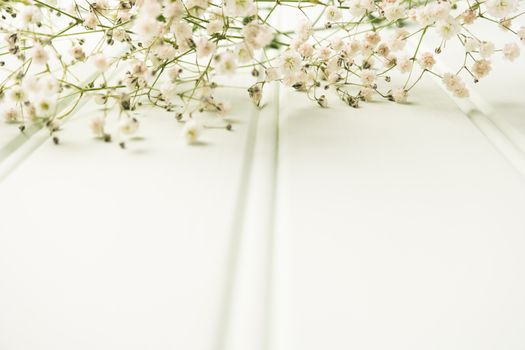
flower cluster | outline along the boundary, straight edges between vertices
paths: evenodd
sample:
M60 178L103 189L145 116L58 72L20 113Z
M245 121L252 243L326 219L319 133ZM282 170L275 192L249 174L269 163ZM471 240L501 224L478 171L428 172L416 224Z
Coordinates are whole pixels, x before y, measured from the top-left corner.
M92 117L89 124L94 136L108 142L117 138L121 147L125 147L126 138L138 131L144 108L159 108L171 113L178 122L183 123L183 138L189 143L195 142L206 127L199 115L206 113L216 114L225 129L231 130L232 126L228 121L229 101L218 98L217 91L222 88L244 88L248 97L259 107L266 86L271 82L278 82L288 88L302 92L321 107L329 107L330 90L353 108L364 102L382 98L400 103L406 102L410 92L426 74L437 76L454 96L464 98L470 96L464 79L477 82L492 72L491 60L498 56L513 62L520 54L519 42L525 43L525 28L514 24L521 14L518 0L425 0L199 0L0 0L0 57L0 110L5 121L19 126L22 131L31 124L47 127L57 144L62 121L72 115L86 99L92 98L100 107L100 113ZM484 22L508 33L508 42L498 43L476 33L477 24ZM435 68L438 57L449 53L459 58L457 71L441 72ZM246 74L241 83L234 76L238 73Z

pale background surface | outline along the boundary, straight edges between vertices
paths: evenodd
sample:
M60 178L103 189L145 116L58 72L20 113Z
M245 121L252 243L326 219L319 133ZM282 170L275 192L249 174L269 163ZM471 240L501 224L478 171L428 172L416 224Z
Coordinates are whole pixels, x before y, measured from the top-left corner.
M523 73L525 56L511 65L495 64L493 77L473 88L479 99L454 103L432 79L424 79L408 106L376 101L354 111L332 97L330 110L317 108L299 94L273 86L268 92L269 103L260 113L235 91L234 132L207 129L201 146L187 147L178 140L181 126L172 117L154 111L143 118L140 139L128 143L127 151L89 139L85 128L96 107L88 103L64 128L61 147L55 147L44 132L9 144L18 134L15 128L0 128L0 338L1 350L122 349L268 349L291 350L346 349L394 350L447 349L523 349L525 345L525 180Z

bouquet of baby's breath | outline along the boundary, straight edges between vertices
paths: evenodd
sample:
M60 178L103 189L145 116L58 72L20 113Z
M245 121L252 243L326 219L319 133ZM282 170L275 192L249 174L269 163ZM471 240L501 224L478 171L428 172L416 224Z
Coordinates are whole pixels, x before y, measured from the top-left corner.
M439 77L450 92L457 97L468 97L469 93L463 79L479 80L491 72L491 57L499 55L511 61L520 55L518 41L525 42L525 27L518 28L512 23L520 16L518 0L456 1L382 0L134 0L78 0L74 1L16 0L0 0L2 42L0 46L0 98L2 116L6 122L17 124L22 132L30 125L47 126L57 144L61 122L77 110L84 100L91 98L101 105L100 114L91 118L90 125L95 136L108 142L115 138L123 140L138 129L142 109L149 106L166 110L184 124L183 135L190 144L197 139L203 127L196 116L200 113L216 113L227 130L232 129L226 116L231 108L228 101L217 99L217 90L228 86L229 76L245 73L246 95L259 107L265 87L272 81L301 92L322 107L328 107L326 91L332 90L352 107L375 98L383 98L400 103L406 102L409 93L426 73ZM495 43L476 34L474 28L478 22L487 22L509 33L509 42ZM440 72L435 69L437 55L448 55L447 47L459 44L461 49L450 53L460 57L455 72ZM119 127L109 129L108 122L112 119Z

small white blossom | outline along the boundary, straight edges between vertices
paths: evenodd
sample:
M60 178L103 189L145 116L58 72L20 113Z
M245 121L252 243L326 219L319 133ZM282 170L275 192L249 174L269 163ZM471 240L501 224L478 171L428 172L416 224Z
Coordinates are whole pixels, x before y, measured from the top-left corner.
M224 0L224 6L226 15L236 17L246 17L252 15L256 12L256 8L255 4L253 0Z
M102 53L99 53L92 56L92 63L96 70L100 72L104 72L108 69L109 65L109 62L106 56Z
M444 20L438 22L437 25L437 30L441 37L445 40L451 39L451 38L455 36L460 32L461 28L461 27L459 23L456 19L451 16L450 16Z
M492 16L499 19L503 18L513 13L517 9L518 5L518 0L486 0L485 4L488 14Z
M482 60L478 60L473 64L472 69L473 74L479 79L480 78L484 77L490 73L491 69L491 65L490 61L483 59Z
M413 66L413 62L411 58L407 56L402 56L397 59L397 66L401 73L407 73L411 71Z
M391 93L393 100L398 103L406 103L408 98L408 91L402 88L395 88L397 89L393 89Z
M237 68L237 65L234 52L230 50L228 50L224 52L219 56L219 72L222 74L230 75L234 74Z
M184 126L182 132L183 137L187 144L193 144L197 142L203 129L202 124L192 119L188 121L187 121Z
M120 132L124 134L129 135L136 133L139 127L139 123L137 119L135 118L126 118L119 123L119 128Z
M302 60L300 55L295 51L291 50L287 50L281 55L280 62L280 67L283 74L288 75L296 72L301 69L302 65Z
M272 29L266 25L262 25L254 23L251 23L243 28L242 32L244 36L245 41L247 45L254 49L259 49L263 48L268 45L272 41L274 33Z
M90 121L89 125L91 130L95 137L103 137L105 134L105 118L104 118L100 116L93 117Z
M85 27L92 30L96 28L99 23L98 19L96 15L92 13L91 13L85 18L83 23Z
M349 2L348 0L348 5L350 13L353 17L360 17L364 15L367 11L369 12L373 11L375 6L373 0L350 0Z
M21 116L20 109L15 106L9 106L4 109L2 114L3 118L6 123L15 123L20 121L21 120Z
M201 58L205 58L208 57L213 54L216 49L216 44L206 38L203 37L198 40L196 47L197 57Z
M502 51L505 58L506 59L510 61L514 61L520 54L520 49L516 43L509 43L504 46Z
M426 53L422 53L418 59L418 62L423 69L431 70L430 69L435 65L436 61L432 53L428 52L424 52Z
M479 49L480 55L484 58L490 58L493 54L495 50L495 47L493 43L484 41L484 42L481 43Z
M325 12L325 16L327 21L330 22L335 22L339 21L342 17L342 14L340 9L335 6L331 5L333 6L327 6Z
M394 3L389 3L385 6L384 11L385 18L390 22L394 22L404 17L406 12L406 8L402 5L397 2L392 2Z
M42 14L39 8L35 6L25 6L20 13L20 17L24 24L27 25L32 25L40 23L42 20Z
M366 69L361 72L361 80L364 86L370 86L374 84L376 80L376 73L373 71L369 69Z
M35 44L31 50L30 49L30 54L33 62L36 64L40 65L44 65L48 63L49 57L48 53L47 53L46 49L39 44Z
M478 50L480 46L480 44L478 40L469 37L469 38L466 39L464 44L466 53L467 52L472 52Z

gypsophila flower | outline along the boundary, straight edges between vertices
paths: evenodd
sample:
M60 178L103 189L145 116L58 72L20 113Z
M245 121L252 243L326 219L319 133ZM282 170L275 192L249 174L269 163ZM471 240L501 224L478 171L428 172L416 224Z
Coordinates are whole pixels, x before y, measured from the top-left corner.
M517 33L518 37L521 41L523 43L525 43L525 26L524 26L520 27L520 28Z
M216 48L216 46L214 43L203 37L199 39L197 43L196 48L197 57L201 58L205 58L208 57L213 54Z
M202 124L192 119L186 122L183 128L182 133L184 139L187 144L193 144L197 142L201 134L203 129Z
M3 112L3 118L5 122L10 123L15 123L21 120L20 110L14 106L11 106L6 108Z
M92 62L95 69L100 72L104 72L108 69L109 65L109 62L106 56L102 53L99 53L93 56L92 57Z
M130 135L136 133L139 127L139 123L137 119L135 118L126 118L119 123L119 131L123 134Z
M485 4L488 14L492 16L500 19L505 17L513 12L517 9L518 4L518 0L486 0Z
M408 91L403 88L395 88L397 89L393 89L391 94L394 101L398 103L406 103L408 98Z
M47 64L49 59L49 55L46 50L47 49L43 48L40 44L35 44L31 50L30 49L30 54L33 62L36 64L43 65Z
M104 118L100 116L95 116L97 117L92 118L89 125L95 137L103 137L105 134L105 118Z
M480 55L484 58L489 58L493 55L495 48L494 44L491 42L490 42L484 41L486 42L482 42L479 47L479 51Z
M270 85L279 84L304 95L305 99L328 109L334 95L353 108L377 98L403 103L426 76L440 77L447 91L455 97L464 98L470 96L465 81L478 81L493 72L492 62L503 58L512 62L520 56L519 42L525 43L525 26L518 26L524 14L518 0L488 0L471 2L464 0L417 1L391 0L292 1L232 0L211 1L207 0L88 0L83 4L72 1L0 1L2 56L0 60L0 112L6 122L22 122L21 130L31 124L48 128L52 134L90 98L99 106L101 112L88 123L95 137L107 141L112 139L105 126L117 127L116 137L121 139L136 132L139 126L138 118L148 109L162 110L184 123L183 137L191 143L197 139L202 127L198 114L207 113L220 118L216 123L231 131L231 124L222 116L237 105L220 96L231 87L240 88L253 103L260 107ZM438 61L445 61L455 73L441 73ZM501 42L492 35L496 29L505 31L506 41Z
M486 76L491 70L491 65L490 61L483 59L475 62L472 67L472 71L473 73L478 79Z
M421 54L418 60L418 62L423 69L427 69L428 70L432 69L436 62L436 61L433 54L429 52L426 52Z
M505 58L510 61L514 61L520 54L520 49L516 43L509 43L504 46L502 51Z
M325 11L325 16L327 21L330 22L334 22L338 21L342 18L342 14L340 10L340 9L335 6L328 6Z

